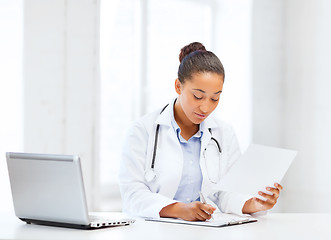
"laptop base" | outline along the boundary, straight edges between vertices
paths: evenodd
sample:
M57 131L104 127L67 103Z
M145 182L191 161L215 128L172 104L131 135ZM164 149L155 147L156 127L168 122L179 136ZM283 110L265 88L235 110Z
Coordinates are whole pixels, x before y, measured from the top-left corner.
M108 227L123 226L121 225L115 225L103 226L93 227L90 225L84 225L69 223L58 222L39 220L34 219L18 218L21 220L27 223L28 224L44 225L45 226L59 227L70 228L87 230L104 228ZM123 224L126 225L130 225L128 224Z
M48 221L32 219L20 218L19 219L27 223L28 224L33 224L49 226L58 227L72 228L79 229L96 229L91 227L90 225L84 225L68 223L58 222Z

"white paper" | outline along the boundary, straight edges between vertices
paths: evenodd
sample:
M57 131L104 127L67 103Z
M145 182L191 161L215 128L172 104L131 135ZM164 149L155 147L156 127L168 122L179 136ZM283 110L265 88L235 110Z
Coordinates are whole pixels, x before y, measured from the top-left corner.
M220 180L220 188L227 191L236 192L258 197L264 199L258 194L259 190L267 193L266 186L274 187L274 183L280 183L295 157L298 153L296 151L259 145L255 144L252 144L236 163L232 166L227 174Z

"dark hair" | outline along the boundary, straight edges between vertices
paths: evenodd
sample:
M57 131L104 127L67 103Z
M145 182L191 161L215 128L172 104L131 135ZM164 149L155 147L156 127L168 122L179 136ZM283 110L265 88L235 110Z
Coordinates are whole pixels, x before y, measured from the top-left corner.
M198 42L194 42L187 45L182 48L179 57L180 63L178 71L178 78L181 83L184 83L186 79L190 79L194 73L203 72L211 72L219 74L223 76L223 80L225 78L225 74L223 66L221 62L217 56L213 53L205 49L204 45Z

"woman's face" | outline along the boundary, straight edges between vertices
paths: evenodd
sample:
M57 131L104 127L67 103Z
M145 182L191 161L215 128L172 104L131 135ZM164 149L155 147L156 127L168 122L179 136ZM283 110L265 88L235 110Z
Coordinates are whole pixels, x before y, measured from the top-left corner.
M220 95L222 91L224 78L223 75L211 72L202 72L193 74L192 79L186 80L182 85L177 78L175 83L176 91L178 94L178 101L187 119L191 122L195 124L199 124L205 120L214 110L217 106L219 102Z

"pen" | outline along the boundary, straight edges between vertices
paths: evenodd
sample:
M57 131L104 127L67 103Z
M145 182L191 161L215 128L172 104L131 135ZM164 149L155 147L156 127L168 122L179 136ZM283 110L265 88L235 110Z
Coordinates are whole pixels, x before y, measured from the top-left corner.
M202 192L199 193L200 197L200 201L204 204L208 204L207 203L202 193ZM211 218L214 220L213 216L211 214Z

